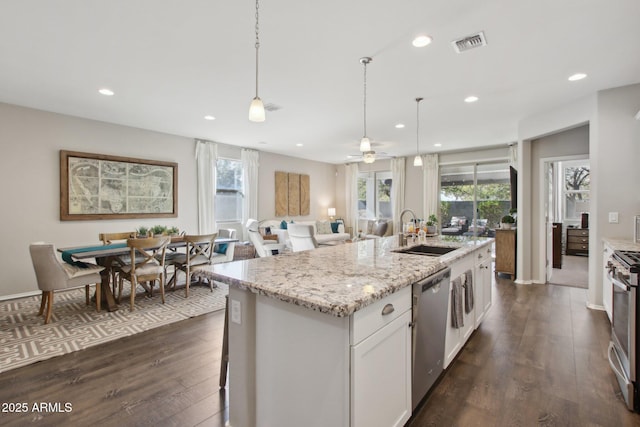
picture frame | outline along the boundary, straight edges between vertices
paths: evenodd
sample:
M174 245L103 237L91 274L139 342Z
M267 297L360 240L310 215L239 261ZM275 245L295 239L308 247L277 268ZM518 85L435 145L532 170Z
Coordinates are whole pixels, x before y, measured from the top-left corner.
M178 209L178 163L71 151L60 150L60 217L61 221L119 219L158 218L177 217Z

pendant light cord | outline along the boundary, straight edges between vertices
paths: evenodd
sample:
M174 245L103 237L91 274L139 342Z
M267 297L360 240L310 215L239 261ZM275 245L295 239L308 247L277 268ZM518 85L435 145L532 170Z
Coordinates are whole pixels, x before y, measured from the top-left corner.
M371 58L365 57L360 59L364 67L363 76L364 74L363 83L363 94L364 92L363 101L363 113L364 111L363 120L363 138L367 138L367 124L366 120L367 116L367 65L371 60Z
M417 109L416 118L417 116L416 125L416 155L419 155L419 108L420 102L424 99L422 98L416 98L417 105Z
M259 36L259 2L260 1L256 0L256 9L255 16L256 20L255 27L255 39L256 61L256 98L258 98L258 81L259 59L259 49L260 45Z

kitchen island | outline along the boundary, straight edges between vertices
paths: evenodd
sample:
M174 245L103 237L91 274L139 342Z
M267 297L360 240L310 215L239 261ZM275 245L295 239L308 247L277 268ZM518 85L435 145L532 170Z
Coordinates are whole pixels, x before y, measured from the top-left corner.
M208 277L229 284L229 358L230 362L229 391L229 425L233 427L254 426L310 426L403 425L411 414L411 285L449 266L469 259L474 266L472 256L491 247L492 239L473 239L444 236L428 238L425 244L458 248L440 258L399 253L396 237L362 241L308 251L216 265L207 273Z

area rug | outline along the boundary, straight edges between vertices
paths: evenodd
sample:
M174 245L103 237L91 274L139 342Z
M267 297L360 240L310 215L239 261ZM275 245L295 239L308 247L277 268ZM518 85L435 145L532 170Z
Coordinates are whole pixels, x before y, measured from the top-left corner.
M43 316L38 316L40 304L40 296L31 297L0 302L0 373L5 371L114 340L182 320L223 309L228 289L226 285L218 282L212 293L208 286L191 286L189 298L185 298L183 289L167 292L164 305L157 290L151 298L141 293L136 296L134 312L129 311L129 296L123 292L123 298L118 310L114 312L101 311L97 313L94 306L86 306L84 288L55 293L51 323L44 325Z
M585 289L588 288L588 257L581 256L563 255L562 258L562 269L553 268L549 284L567 286L581 288Z

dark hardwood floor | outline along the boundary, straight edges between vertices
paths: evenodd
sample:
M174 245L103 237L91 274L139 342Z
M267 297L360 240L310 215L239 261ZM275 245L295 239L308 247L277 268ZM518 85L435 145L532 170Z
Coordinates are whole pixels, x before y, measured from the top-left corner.
M620 397L615 378L608 365L606 352L609 338L609 324L605 312L588 310L585 306L586 290L552 285L515 285L508 279L498 279L494 285L494 303L489 315L439 381L407 425L416 426L640 426L640 415L629 412ZM97 426L223 426L227 417L226 393L218 388L220 357L224 312L220 311L149 331L130 337L0 374L0 403L28 403L28 413L0 413L0 425ZM41 402L73 405L70 413L32 412L32 404Z

